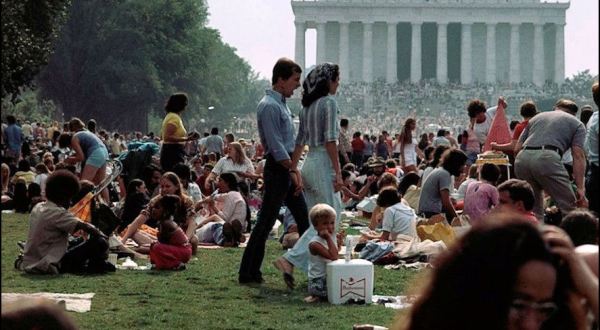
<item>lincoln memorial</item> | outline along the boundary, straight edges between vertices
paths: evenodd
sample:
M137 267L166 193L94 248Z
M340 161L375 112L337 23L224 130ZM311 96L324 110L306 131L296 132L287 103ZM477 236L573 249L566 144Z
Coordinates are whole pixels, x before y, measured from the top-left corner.
M332 62L339 63L343 80L369 82L381 79L389 83L404 81L418 82L423 79L434 79L441 83L454 82L468 85L476 82L531 83L540 86L549 81L561 84L564 80L564 36L565 14L570 2L528 0L291 0L295 19L295 61L305 68L305 36L307 29L317 29L316 63Z

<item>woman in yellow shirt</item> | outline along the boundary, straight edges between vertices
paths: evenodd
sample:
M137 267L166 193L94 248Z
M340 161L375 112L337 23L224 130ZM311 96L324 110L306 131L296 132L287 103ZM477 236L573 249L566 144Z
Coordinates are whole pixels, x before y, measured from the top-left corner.
M183 163L185 154L184 150L185 142L199 139L199 134L195 133L188 134L183 124L180 114L185 110L188 103L188 96L184 93L176 93L171 95L166 104L165 109L167 113L163 121L161 130L162 134L162 146L160 156L160 163L163 171L171 171L174 165L178 163Z

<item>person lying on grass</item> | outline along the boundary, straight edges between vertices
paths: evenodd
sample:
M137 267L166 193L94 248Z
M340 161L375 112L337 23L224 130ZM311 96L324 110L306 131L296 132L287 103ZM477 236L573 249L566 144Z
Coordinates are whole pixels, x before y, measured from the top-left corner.
M34 207L30 215L30 223L28 236L22 260L19 258L15 264L16 268L30 273L47 274L70 273L103 273L109 271L115 271L115 267L106 261L108 254L108 246L107 237L97 228L91 224L83 222L66 209L70 206L71 199L80 191L80 182L74 174L66 170L57 170L49 176L46 185L46 196L48 201L39 203ZM82 230L89 234L89 238L78 244L69 246L69 234Z
M164 269L181 270L185 269L185 264L190 260L192 253L192 247L185 233L177 223L181 223L182 219L186 217L186 211L182 208L179 196L175 195L161 195L152 208L152 216L159 221L158 241L151 244L149 253L151 262L155 268L160 270Z
M335 228L336 212L332 207L326 204L317 204L310 210L309 215L310 220L318 234L318 235L311 239L309 243L309 250L310 252L308 270L308 288L309 296L305 298L304 301L310 303L327 300L326 266L330 261L338 260L338 247L336 243Z

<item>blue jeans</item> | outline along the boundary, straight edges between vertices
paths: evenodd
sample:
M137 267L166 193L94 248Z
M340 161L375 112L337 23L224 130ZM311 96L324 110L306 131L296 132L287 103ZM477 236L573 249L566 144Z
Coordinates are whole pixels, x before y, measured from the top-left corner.
M305 199L304 194L294 195L295 186L292 183L289 170L277 162L271 155L267 155L267 158L264 170L264 183L265 191L262 206L258 214L257 221L244 252L239 271L239 276L240 280L257 280L262 278L262 274L260 270L264 257L266 241L275 221L281 207L284 203L293 215L298 227L299 235L303 234L309 226L308 217L308 212Z

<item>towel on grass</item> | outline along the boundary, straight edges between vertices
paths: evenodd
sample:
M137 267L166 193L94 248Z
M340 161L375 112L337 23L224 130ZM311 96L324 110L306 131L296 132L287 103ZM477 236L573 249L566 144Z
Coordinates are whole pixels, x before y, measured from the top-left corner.
M57 302L64 301L66 310L82 313L90 311L91 307L92 299L95 293L74 294L39 292L37 293L1 293L1 299L2 305L15 302L21 299L44 298L52 300Z

